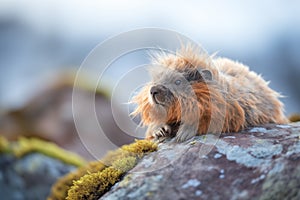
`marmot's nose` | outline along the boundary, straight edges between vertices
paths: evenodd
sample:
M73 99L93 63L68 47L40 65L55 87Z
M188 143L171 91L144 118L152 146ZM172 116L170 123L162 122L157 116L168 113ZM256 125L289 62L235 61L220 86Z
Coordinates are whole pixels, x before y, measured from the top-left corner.
M166 94L166 88L164 86L160 85L158 85L151 87L150 92L150 93L154 102L158 104L165 102Z
M155 95L161 93L161 89L157 86L153 86L152 88L151 86L150 92L153 97Z

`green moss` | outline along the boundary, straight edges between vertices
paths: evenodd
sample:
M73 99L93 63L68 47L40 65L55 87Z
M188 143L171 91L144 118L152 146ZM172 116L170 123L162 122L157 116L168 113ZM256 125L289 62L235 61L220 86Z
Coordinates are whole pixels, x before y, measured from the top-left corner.
M116 182L117 182L122 173L120 170L117 170L111 167L109 167L100 172L85 175L78 180L74 182L74 184L70 189L68 192L67 200L80 200L84 199L91 200L97 199L106 191Z
M15 156L19 158L31 153L36 152L55 158L64 162L78 167L86 164L86 161L79 156L75 154L62 149L53 143L44 141L36 138L28 138L22 137L18 139L19 140L13 142L9 142L5 137L0 136L0 153L11 153Z
M36 138L29 138L21 137L16 143L12 145L12 153L17 157L23 157L23 156L33 152L38 152L45 155L58 159L68 164L70 164L76 166L82 166L87 163L86 162L86 161L77 155L75 154L62 149L53 143L44 141Z
M120 148L114 151L111 151L107 153L107 154L101 161L107 165L112 165L112 161L113 162L119 159L130 156L135 156L139 158L143 157L145 153L147 153L152 152L157 150L157 144L147 140L137 140L133 143L128 145L124 145Z
M66 198L68 193L68 191L73 184L73 181L79 179L86 174L94 173L100 171L101 171L107 167L102 163L99 161L93 161L91 162L90 162L86 165L77 169L77 170L70 173L64 176L57 181L52 187L50 197L49 195L48 200L62 200Z
M117 150L108 152L106 156L101 161L95 161L90 163L86 166L80 168L76 171L70 173L58 180L56 184L52 187L51 194L48 198L48 200L59 200L67 198L68 199L97 199L103 195L114 184L120 179L122 175L134 167L140 158L141 158L147 153L152 152L157 150L157 145L151 141L143 140L136 140L134 144L125 145L118 149Z
M8 141L5 137L1 136L0 137L0 153L5 153L9 152L9 142Z
M133 168L136 164L137 162L137 158L132 156L127 156L129 157L122 158L113 162L112 167L116 169L121 171L122 172L126 172Z
M78 181L74 181L73 185L68 192L67 199L72 200L90 199L91 200L100 198L108 189L118 181L123 174L131 169L136 165L137 161L136 157L131 156L125 157L120 159L113 162L111 167L109 167L99 172L88 174L80 178Z

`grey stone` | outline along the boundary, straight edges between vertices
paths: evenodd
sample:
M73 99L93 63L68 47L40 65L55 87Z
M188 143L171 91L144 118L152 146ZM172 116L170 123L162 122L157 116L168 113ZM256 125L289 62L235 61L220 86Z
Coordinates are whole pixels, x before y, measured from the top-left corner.
M75 167L64 163L56 159L48 157L44 155L37 153L33 153L18 159L13 156L9 154L0 154L0 199L11 200L38 200L45 199L49 194L52 184L55 183L58 178L71 171L75 169Z
M219 137L215 135L211 135L207 137L202 136L198 136L188 141L179 144L171 140L165 142L159 145L158 151L152 153L143 158L130 172L126 174L122 180L100 198L104 200L119 199L131 200L136 199L146 200L149 199L179 200L186 199L228 199L232 200L239 199L250 199L259 200L270 199L274 200L289 199L300 199L300 123L288 124L290 125L280 126L271 124L257 128L254 128L237 133L223 134Z

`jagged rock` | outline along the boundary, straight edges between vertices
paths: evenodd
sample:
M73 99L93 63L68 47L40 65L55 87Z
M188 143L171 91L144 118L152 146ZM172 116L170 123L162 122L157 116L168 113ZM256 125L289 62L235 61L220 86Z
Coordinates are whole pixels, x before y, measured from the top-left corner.
M58 178L71 171L75 169L74 166L62 163L60 160L54 159L38 153L33 153L18 159L11 154L0 154L0 199L11 200L35 200L45 199L49 195L52 184L56 182Z
M102 200L133 199L162 199L166 200L193 199L260 199L279 199L300 199L300 123L285 125L267 125L246 130L239 133L230 133L219 136L215 135L198 136L186 142L179 144L174 143L172 140L159 145L159 150L148 155L119 182L114 186L101 198Z

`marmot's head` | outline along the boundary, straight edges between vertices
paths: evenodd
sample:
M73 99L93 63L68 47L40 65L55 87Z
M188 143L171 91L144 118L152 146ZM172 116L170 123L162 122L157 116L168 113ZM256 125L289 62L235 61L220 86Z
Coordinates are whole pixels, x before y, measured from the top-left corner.
M177 123L183 121L193 123L196 119L199 124L199 116L205 113L210 116L210 94L208 84L212 83L219 73L212 67L208 56L203 54L197 55L188 48L182 50L174 55L163 55L156 58L153 62L154 67L150 68L150 73L152 80L140 91L138 95L133 98L133 102L137 103L137 107L133 114L134 115L141 115L142 122L144 125L165 123L170 124Z

